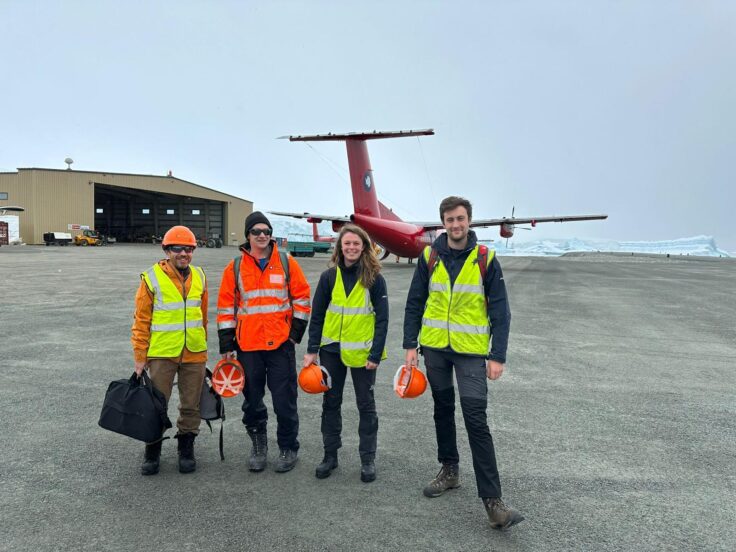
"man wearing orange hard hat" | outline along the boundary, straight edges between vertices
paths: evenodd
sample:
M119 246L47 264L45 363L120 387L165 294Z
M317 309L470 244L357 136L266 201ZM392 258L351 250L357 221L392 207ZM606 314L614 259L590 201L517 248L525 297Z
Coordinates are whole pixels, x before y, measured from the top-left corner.
M475 233L471 230L472 206L467 199L450 195L441 202L439 212L445 230L419 258L407 298L404 322L404 348L406 352L406 367L410 369L418 365L418 345L423 355L434 402L434 415L440 472L422 491L426 497L433 498L459 486L459 461L455 423L455 395L453 381L453 370L457 379L460 402L469 440L478 491L491 526L497 529L505 529L525 520L519 512L507 506L501 498L501 487L492 437L487 422L487 379L496 380L503 374L511 316L502 271L493 251L478 243Z
M132 339L135 372L140 376L146 368L154 386L164 394L168 404L175 377L178 382L180 403L176 437L178 441L179 472L190 473L197 469L192 447L200 425L199 402L207 357L207 315L208 293L204 270L191 264L193 253L197 245L195 235L186 226L174 226L164 235L162 247L166 257L141 274L141 282L136 295ZM141 474L154 476L159 470L162 440L146 445Z

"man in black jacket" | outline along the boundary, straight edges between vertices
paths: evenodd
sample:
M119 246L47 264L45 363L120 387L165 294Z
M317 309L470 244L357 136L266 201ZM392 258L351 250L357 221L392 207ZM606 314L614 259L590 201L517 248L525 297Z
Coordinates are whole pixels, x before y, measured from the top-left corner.
M476 234L470 229L472 210L470 202L463 198L452 196L441 201L440 214L446 233L439 236L432 245L419 259L407 298L404 325L404 345L407 366L417 366L418 345L423 355L434 402L434 415L438 448L438 459L442 466L438 474L424 489L424 495L433 498L459 486L459 457L456 440L453 367L457 378L461 406L469 439L479 496L482 500L490 522L494 528L504 529L523 521L524 517L517 511L505 505L501 499L501 489L493 442L487 422L487 379L496 380L503 374L511 316L501 267L493 252L477 244Z

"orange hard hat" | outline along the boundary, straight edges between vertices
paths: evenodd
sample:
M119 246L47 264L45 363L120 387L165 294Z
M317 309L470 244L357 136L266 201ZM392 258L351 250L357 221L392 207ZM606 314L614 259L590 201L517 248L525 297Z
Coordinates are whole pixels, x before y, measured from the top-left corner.
M169 229L164 236L162 243L162 246L175 245L183 245L195 247L197 246L196 238L192 231L185 226L177 225Z
M212 386L216 393L225 398L237 396L244 389L245 383L245 376L244 371L240 363L237 360L223 359L216 364L211 380Z
M331 377L328 371L323 367L313 363L313 364L303 368L300 372L298 379L299 386L307 393L316 394L324 392L331 389L332 383Z
M402 365L397 371L394 377L394 390L400 398L415 398L423 394L427 386L427 381L426 377L420 370L415 367L408 368L406 365Z

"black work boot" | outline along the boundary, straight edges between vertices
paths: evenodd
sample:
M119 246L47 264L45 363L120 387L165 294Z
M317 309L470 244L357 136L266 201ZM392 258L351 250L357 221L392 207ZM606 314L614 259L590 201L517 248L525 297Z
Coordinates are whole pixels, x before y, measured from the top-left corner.
M144 454L144 461L141 467L141 474L145 476L158 474L160 463L160 457L162 446L162 441L158 441L152 444L146 444Z
M338 463L337 452L325 452L322 462L318 465L316 469L315 474L318 479L323 479L329 477L331 473L334 469L338 467Z
M376 469L374 460L362 460L361 473L360 477L362 482L368 483L374 481L376 478Z
M518 511L504 504L501 498L482 498L483 503L491 526L495 529L506 529L521 522L525 519Z
M267 462L267 453L268 449L266 432L255 432L247 431L252 441L252 447L249 459L249 470L255 472L260 472L265 469Z
M292 450L288 449L281 449L279 456L276 463L275 471L281 473L287 472L293 469L298 460L297 451Z
M456 488L460 486L459 475L459 464L443 464L442 467L435 478L424 488L423 492L424 496L431 498L437 497L441 495L447 490Z
M196 435L192 432L175 436L178 440L178 455L179 473L190 473L196 471L196 461L194 456L193 447Z

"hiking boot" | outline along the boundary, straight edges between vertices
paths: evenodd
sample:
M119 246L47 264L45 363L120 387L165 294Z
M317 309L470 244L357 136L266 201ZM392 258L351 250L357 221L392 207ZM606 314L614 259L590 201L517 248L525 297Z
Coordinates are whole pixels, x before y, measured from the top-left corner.
M144 461L141 467L141 474L145 476L158 474L160 463L160 457L162 446L162 441L159 441L152 444L146 444L144 454Z
M504 504L501 498L482 498L483 503L490 523L493 528L502 530L508 528L521 522L525 519L518 511Z
M361 473L360 477L362 482L368 483L374 481L376 478L376 470L375 463L373 460L363 461L361 468Z
M267 442L267 433L254 433L248 432L252 442L251 454L249 458L249 470L255 472L260 472L265 469L267 461L267 453L268 449Z
M297 455L297 451L292 450L288 449L281 449L279 456L276 462L275 471L281 473L287 472L293 469L298 459Z
M329 477L331 473L334 469L338 467L337 452L331 453L326 452L322 461L316 468L315 474L318 479L323 479Z
M424 496L431 498L437 497L441 495L447 490L456 488L460 486L459 477L459 464L443 464L442 467L435 478L424 488L423 492Z
M177 435L178 443L178 465L180 473L193 473L196 469L196 462L193 450L193 446L196 435L190 432L185 434Z

